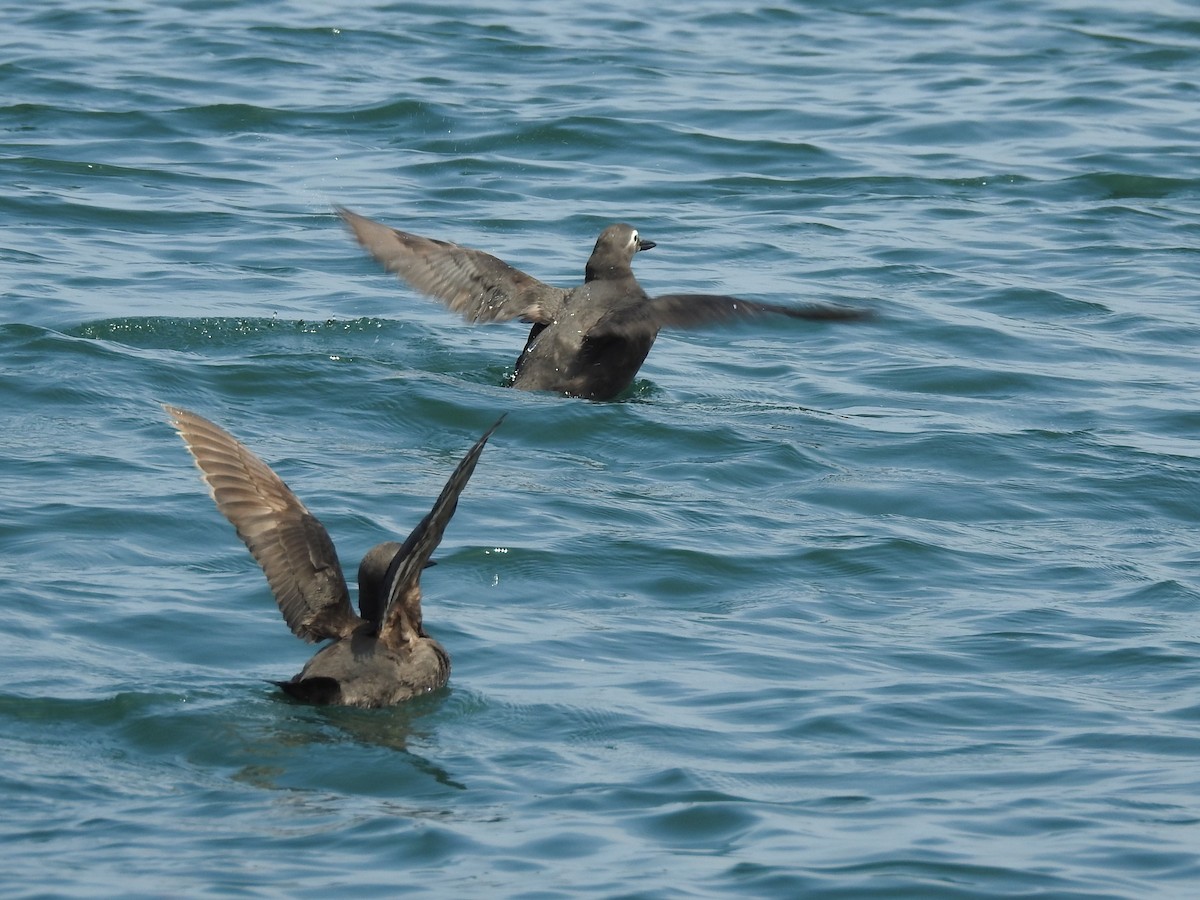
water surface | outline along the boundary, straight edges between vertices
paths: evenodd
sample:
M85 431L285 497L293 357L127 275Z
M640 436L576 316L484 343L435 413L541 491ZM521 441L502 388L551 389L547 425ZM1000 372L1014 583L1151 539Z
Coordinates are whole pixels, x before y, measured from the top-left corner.
M603 4L586 10L536 0L519 4L9 4L0 76L0 285L0 578L7 616L0 674L1 840L8 896L357 896L1192 897L1200 880L1200 582L1197 578L1200 147L1197 122L1200 22L1188 4L965 2L910 9L888 4ZM312 651L289 635L252 560L219 515L157 402L188 406L232 429L278 470L330 530L349 569L371 544L409 532L469 444L505 410L426 582L426 625L454 656L450 687L401 709L324 711L288 703L266 681L292 676ZM523 327L471 328L375 269L330 214L334 201L414 231L487 249L549 283L573 284L602 225L629 220L660 246L636 262L649 291L726 292L768 302L842 302L879 311L869 326L768 322L662 336L630 393L603 405L505 388Z

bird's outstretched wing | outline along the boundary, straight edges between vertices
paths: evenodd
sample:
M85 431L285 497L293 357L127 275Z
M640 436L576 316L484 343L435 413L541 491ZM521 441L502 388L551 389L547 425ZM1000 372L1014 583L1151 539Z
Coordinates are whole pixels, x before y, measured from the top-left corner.
M459 496L468 482L488 439L503 420L502 415L464 456L448 480L430 511L413 530L393 559L384 582L387 586L387 603L383 612L379 636L382 642L391 646L401 646L421 636L420 575L443 536L445 529L455 512Z
M397 230L337 206L338 213L358 241L379 263L416 289L441 301L474 324L519 319L529 322L551 323L561 309L567 291L546 284L482 251Z
M684 294L669 294L650 298L644 303L623 306L604 318L587 333L590 340L645 332L655 333L664 327L693 328L709 324L768 315L781 315L794 318L824 321L859 321L872 319L872 311L831 305L788 306L762 303L724 295Z
M286 623L294 634L309 642L346 636L363 622L351 608L347 585L332 542L323 526L269 467L228 432L199 415L180 408L163 405L202 472L218 509L232 524L264 572Z

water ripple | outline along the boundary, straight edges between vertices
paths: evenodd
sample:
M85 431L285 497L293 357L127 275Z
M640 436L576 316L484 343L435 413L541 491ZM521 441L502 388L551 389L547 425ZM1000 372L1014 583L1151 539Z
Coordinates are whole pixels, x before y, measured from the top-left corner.
M590 10L533 0L522 4L199 5L47 3L10 8L0 116L5 317L0 326L0 574L8 609L0 709L6 886L13 895L395 895L397 885L438 896L1187 897L1197 880L1196 550L1195 292L1200 178L1193 123L1200 27L1181 5L953 3L933 7L699 4ZM506 411L427 576L424 623L454 657L450 687L391 712L312 709L284 700L267 680L290 677L312 651L288 634L259 569L213 506L157 402L188 405L230 427L277 469L333 534L347 568L371 544L408 533L470 441ZM630 220L659 244L636 263L647 290L730 293L773 302L845 302L879 313L859 328L777 322L662 334L629 394L599 405L507 389L525 325L472 328L377 270L345 234L330 205L339 202L415 231L485 249L552 284L574 285L601 226Z

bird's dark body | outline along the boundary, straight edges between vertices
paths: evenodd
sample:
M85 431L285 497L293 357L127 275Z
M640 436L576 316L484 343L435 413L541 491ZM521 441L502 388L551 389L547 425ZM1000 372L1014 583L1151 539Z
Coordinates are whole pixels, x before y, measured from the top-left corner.
M206 480L220 512L232 523L265 574L284 619L295 635L307 641L330 640L289 682L275 682L290 696L312 703L372 707L389 706L446 685L450 672L450 655L422 627L420 574L428 565L486 443L499 421L475 443L453 472L432 508L403 543L387 542L374 546L364 557L358 569L359 613L352 611L348 589L333 543L322 525L271 468L225 430L195 413L168 405L167 410Z

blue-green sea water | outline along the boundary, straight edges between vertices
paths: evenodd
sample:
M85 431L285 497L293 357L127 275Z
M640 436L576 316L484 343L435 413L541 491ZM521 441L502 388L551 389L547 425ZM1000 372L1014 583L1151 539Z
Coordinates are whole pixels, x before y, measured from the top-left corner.
M0 891L4 896L1194 898L1200 889L1200 9L1193 2L749 2L565 3L67 2L3 3L0 75ZM272 464L329 529L350 572L369 545L408 534L470 443L505 411L425 581L425 624L454 657L450 686L403 708L348 712L295 705L267 682L293 676L313 650L288 634L260 571L213 504L158 402L187 406L228 427ZM545 281L570 287L605 223L630 221L659 246L634 264L649 292L730 293L770 303L836 302L877 311L865 325L769 320L662 335L631 391L599 404L505 388L525 326L471 327L380 271L342 230L333 202L412 231L485 249Z

